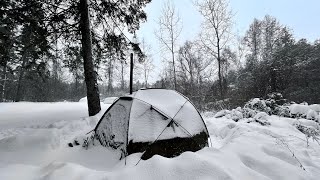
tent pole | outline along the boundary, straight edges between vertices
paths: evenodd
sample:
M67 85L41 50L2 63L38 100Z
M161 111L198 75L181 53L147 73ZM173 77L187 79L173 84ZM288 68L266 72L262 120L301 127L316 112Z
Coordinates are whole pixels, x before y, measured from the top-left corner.
M133 90L133 53L131 53L130 56L130 94L132 94Z

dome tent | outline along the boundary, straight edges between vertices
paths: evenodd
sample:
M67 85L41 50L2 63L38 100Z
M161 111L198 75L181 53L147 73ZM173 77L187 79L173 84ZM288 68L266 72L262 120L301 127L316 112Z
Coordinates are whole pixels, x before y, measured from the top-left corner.
M158 89L141 89L131 95L120 97L109 107L101 118L94 130L95 134L101 145L122 151L122 157L138 152L144 152L141 159L147 159L156 154L167 157L175 157L186 151L197 151L208 145L208 140L209 134L205 124L200 114L186 97L174 90Z

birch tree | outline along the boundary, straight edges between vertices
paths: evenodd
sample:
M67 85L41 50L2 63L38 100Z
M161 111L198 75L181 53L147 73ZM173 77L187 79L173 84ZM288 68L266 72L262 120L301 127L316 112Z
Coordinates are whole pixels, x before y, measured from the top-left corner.
M162 8L161 15L161 16L158 21L159 28L156 32L155 30L155 34L160 43L164 49L170 52L171 56L173 70L174 88L175 90L177 86L176 74L175 55L177 51L177 47L178 39L181 33L182 29L182 22L180 17L179 14L175 8L173 4L168 1L166 1L166 2Z
M223 98L224 92L223 85L222 80L223 82L222 63L221 54L223 50L227 47L231 36L232 18L232 13L229 9L229 2L226 0L200 0L195 3L204 19L202 26L202 30L200 39L205 50L209 53L211 57L217 61L218 65L218 78L219 82L220 94L221 98Z

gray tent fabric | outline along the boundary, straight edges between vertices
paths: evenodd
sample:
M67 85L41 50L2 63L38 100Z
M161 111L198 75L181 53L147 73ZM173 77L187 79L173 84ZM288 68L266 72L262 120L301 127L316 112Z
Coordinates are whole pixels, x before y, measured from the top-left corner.
M121 150L125 156L137 152L144 152L144 154L148 154L144 159L152 158L152 155L157 154L167 157L174 157L185 151L197 151L208 145L208 139L209 135L205 124L200 114L189 100L179 93L173 90L159 89L143 89L127 96L121 97L112 104L101 118L94 130L96 136L102 145L110 148Z

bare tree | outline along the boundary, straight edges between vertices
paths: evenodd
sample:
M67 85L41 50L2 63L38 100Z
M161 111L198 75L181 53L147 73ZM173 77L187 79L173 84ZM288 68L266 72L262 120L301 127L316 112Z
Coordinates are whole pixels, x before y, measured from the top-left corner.
M148 86L148 80L152 71L154 70L154 66L152 56L150 53L151 49L150 45L147 44L143 38L142 40L142 49L145 55L144 59L141 63L140 62L143 73L143 75L146 89Z
M246 33L244 40L245 45L249 48L249 52L253 53L251 58L252 62L251 63L255 64L261 59L260 56L262 49L262 29L261 25L262 25L261 21L257 19L254 19L253 23L250 25L249 29Z
M177 71L179 82L181 82L179 87L180 91L191 99L195 103L198 108L202 110L204 108L203 103L205 100L205 90L204 85L206 80L210 75L207 70L209 71L211 63L210 59L206 58L201 48L200 49L197 41L186 41L179 49Z
M182 22L178 13L175 8L173 4L168 1L167 0L162 9L162 14L158 21L159 27L158 31L155 31L155 34L158 39L164 48L168 51L170 51L173 65L174 89L176 89L177 85L176 78L175 57L176 49L177 42L182 30Z
M237 59L235 63L237 70L241 69L242 67L242 65L244 61L246 50L246 48L244 42L243 37L238 34L240 33L237 33L235 44L236 44L236 50L235 48L236 54Z
M232 17L232 13L229 9L229 2L226 0L200 0L195 3L204 18L203 26L202 27L201 40L202 44L206 50L211 56L217 60L218 64L218 72L220 91L220 95L222 99L224 94L222 80L223 80L221 55L222 51L227 45L231 36Z
M205 58L199 48L197 48L198 44L195 42L190 41L186 41L182 47L180 47L179 52L179 59L178 57L179 64L179 68L180 76L181 76L183 80L188 81L190 82L191 86L198 84L202 81L200 80L206 77L206 75L205 70L208 68L211 63Z

